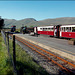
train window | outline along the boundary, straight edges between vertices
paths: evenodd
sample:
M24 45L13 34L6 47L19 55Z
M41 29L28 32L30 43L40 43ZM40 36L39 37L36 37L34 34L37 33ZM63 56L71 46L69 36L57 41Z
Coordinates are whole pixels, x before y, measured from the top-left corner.
M44 27L43 30L44 32Z
M44 28L44 31L46 31L46 28Z
M64 32L71 32L71 27L66 27L66 31Z
M64 26L64 31L65 33L65 29L66 29Z
M68 27L66 27L65 30L65 32L68 32Z
M47 29L46 27L46 31L49 31Z
M53 29L52 27L50 31L53 31Z
M62 33L64 30L63 26L61 29Z
M72 32L75 32L75 27L72 27Z
M71 28L72 27L69 27L70 33L72 31Z
M53 30L55 28L52 28L52 32Z
M43 31L46 31L46 28L43 28Z
M72 32L72 28L70 27L62 27L61 30L63 32Z
M49 27L48 29L50 29Z
M70 26L68 32L72 32L72 30Z
M44 31L47 31L47 27L46 30Z
M42 28L39 29L42 30Z
M66 31L68 28L69 27L66 27Z
M50 28L48 28L48 31L50 31Z

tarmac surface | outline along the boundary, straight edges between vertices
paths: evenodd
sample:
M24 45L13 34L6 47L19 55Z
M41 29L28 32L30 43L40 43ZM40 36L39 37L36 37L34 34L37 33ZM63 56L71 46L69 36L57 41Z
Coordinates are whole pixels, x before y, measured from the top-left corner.
M39 35L38 37L36 36L31 36L28 34L17 34L18 36L29 39L36 42L47 46L53 48L57 50L60 50L61 51L72 55L75 56L75 45L70 45L68 44L68 40L62 39L51 37L47 37Z

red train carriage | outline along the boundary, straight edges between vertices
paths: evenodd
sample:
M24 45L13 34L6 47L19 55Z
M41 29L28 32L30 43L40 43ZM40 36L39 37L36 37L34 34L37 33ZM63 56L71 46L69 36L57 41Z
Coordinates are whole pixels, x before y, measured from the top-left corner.
M49 35L54 36L54 26L45 26L41 27L36 27L34 28L34 32L40 34Z
M60 37L73 38L75 38L75 25L61 25Z
M34 32L35 34L39 34L48 35L56 37L62 37L71 38L75 38L75 25L74 24L70 25L68 24L66 25L58 25L48 26L34 27Z

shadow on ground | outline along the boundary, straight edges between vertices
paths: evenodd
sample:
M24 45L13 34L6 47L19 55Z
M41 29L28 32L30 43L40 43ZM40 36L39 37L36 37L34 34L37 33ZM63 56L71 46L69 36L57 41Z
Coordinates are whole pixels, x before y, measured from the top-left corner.
M31 65L30 65L17 61L17 66L16 64L18 75L50 75L41 67L40 67L37 69Z

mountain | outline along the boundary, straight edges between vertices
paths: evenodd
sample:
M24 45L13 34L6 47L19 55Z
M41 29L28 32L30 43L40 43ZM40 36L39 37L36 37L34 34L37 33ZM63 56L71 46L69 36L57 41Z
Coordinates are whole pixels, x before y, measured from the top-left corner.
M4 23L6 27L11 25L17 21L14 19L4 19Z
M57 24L75 24L75 17L60 17L62 18L49 19L42 20L38 21L33 18L28 18L20 20L10 19L4 19L5 27L11 27L12 25L16 25L17 28L19 28L23 26L29 26L27 27L36 26L40 26L49 25L54 24L52 25Z
M4 19L5 28L6 27L11 27L12 25L16 25L17 27L18 28L19 28L24 25L24 26L31 22L35 22L36 20L32 18L28 18L20 20L10 19Z

